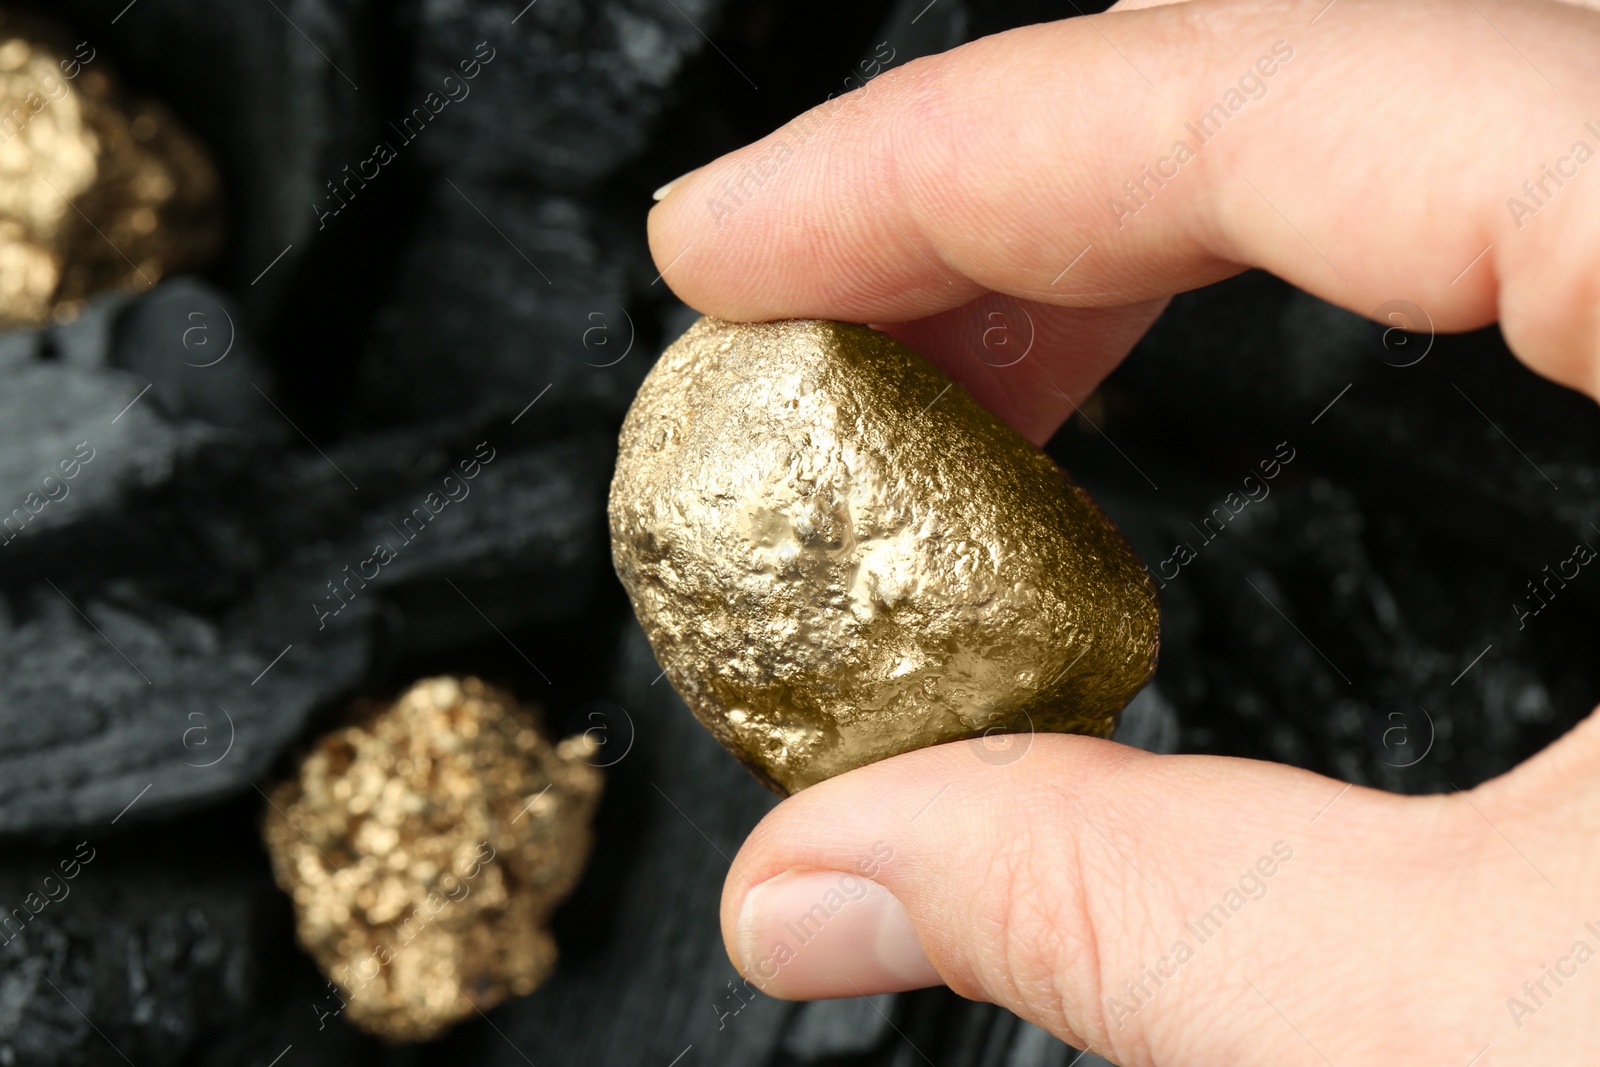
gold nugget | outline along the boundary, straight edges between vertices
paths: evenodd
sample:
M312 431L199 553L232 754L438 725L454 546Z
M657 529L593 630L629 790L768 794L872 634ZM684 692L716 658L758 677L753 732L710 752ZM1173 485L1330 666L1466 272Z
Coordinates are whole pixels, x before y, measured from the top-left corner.
M108 61L89 41L80 42L39 20L0 10L0 328L40 323L50 317L70 318L88 297L113 288L144 289L170 272L203 264L220 246L222 231L217 174L205 151L165 107L150 100L129 100L120 93Z
M278 884L293 897L298 939L337 988L321 1014L348 1012L351 1023L391 1041L422 1041L436 1036L460 1019L541 985L556 962L556 945L545 927L549 914L578 881L591 844L591 820L601 789L601 773L585 762L597 748L586 734L552 745L541 736L535 716L507 694L472 678L441 677L418 682L391 705L367 708L357 723L324 737L301 764L297 776L274 789L262 829Z
M1159 615L1152 583L1115 527L1051 460L909 349L866 327L823 321L739 325L703 318L661 356L634 401L623 426L609 509L614 563L661 666L701 722L756 775L782 794L908 750L996 731L1110 734L1117 713L1148 679L1156 663Z

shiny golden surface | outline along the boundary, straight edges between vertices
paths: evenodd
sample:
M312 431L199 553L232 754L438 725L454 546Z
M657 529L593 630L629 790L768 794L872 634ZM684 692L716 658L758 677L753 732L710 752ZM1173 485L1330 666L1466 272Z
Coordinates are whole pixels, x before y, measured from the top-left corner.
M111 288L144 289L172 271L202 264L221 244L220 200L216 173L205 151L162 104L123 98L110 71L110 61L94 47L31 17L0 10L0 327L36 324L52 316L69 319L89 296Z
M583 761L594 755L595 743L583 735L553 746L541 736L534 716L508 695L473 678L419 681L391 705L369 709L360 722L322 738L291 779L274 789L262 828L278 882L293 898L299 940L338 989L318 1014L347 1014L356 1026L394 1041L428 1040L462 1018L538 987L555 965L556 945L544 927L549 914L578 881L591 844L590 822L601 790L601 773Z
M662 667L699 719L759 777L781 792L795 791L849 769L908 750L997 730L1109 733L1119 710L1148 679L1156 660L1159 618L1153 585L1110 520L1040 452L909 349L866 327L817 320L745 325L702 319L665 352L644 383L625 420L609 506L614 564Z

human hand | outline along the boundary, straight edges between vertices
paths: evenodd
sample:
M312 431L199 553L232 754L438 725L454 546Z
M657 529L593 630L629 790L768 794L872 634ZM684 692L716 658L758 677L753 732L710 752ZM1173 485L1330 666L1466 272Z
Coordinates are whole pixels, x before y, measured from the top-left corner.
M903 68L676 182L651 217L651 244L666 281L695 308L727 318L823 317L883 323L1032 439L1043 442L1135 341L1170 295L1258 265L1357 313L1405 296L1447 331L1499 321L1512 350L1537 372L1600 397L1595 194L1587 167L1600 149L1600 16L1572 6L1480 0L1398 4L1359 0L1284 5L1203 1L1015 30ZM995 767L959 743L907 754L816 785L781 804L750 837L731 871L723 899L724 938L742 971L769 994L799 998L845 996L938 984L994 1002L1123 1064L1286 1063L1312 1064L1582 1062L1600 1031L1600 901L1594 902L1600 823L1600 724L1592 718L1539 757L1470 793L1412 799L1352 787L1303 771L1245 760L1149 755L1096 739L1041 735L1022 761ZM1037 326L1034 355L1009 367L981 357L991 314L1025 310Z

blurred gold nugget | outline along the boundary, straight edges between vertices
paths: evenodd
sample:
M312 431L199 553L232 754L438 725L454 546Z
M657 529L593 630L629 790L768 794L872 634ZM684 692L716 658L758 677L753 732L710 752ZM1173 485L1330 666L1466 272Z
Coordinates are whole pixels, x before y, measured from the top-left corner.
M823 321L734 324L703 318L661 356L625 417L609 505L614 564L659 662L697 717L756 775L781 793L793 792L847 770L909 750L993 732L1056 731L1108 735L1118 712L1149 678L1157 657L1159 613L1152 582L1116 528L1050 459L908 348L866 327Z
M318 1010L320 1015L347 1013L356 1026L392 1041L430 1040L462 1018L540 986L555 965L557 946L545 927L550 913L578 881L591 846L591 822L602 788L600 772L585 762L597 749L586 734L552 745L541 735L536 717L507 694L473 678L439 677L418 682L389 706L369 707L357 723L324 737L301 764L297 776L274 789L262 829L277 881L293 898L298 938L339 991Z
M109 289L144 289L171 272L204 264L221 245L222 231L218 176L206 152L162 104L126 98L118 88L106 58L87 42L73 43L67 33L31 17L0 10L0 328L38 324L52 317L71 318L89 297Z

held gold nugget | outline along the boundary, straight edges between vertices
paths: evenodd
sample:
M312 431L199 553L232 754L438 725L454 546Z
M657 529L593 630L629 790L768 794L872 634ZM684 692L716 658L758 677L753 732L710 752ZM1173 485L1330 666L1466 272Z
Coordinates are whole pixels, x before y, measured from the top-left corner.
M661 666L702 723L760 778L784 794L893 754L992 731L1110 733L1117 713L1148 679L1156 661L1159 620L1154 587L1118 531L1052 461L909 349L865 327L818 320L744 325L702 319L666 351L646 379L624 422L609 507L614 563Z
M346 1013L353 1024L393 1041L430 1040L461 1018L538 987L554 966L557 946L545 928L548 915L579 879L591 843L590 823L601 789L600 771L584 762L596 748L586 734L552 745L540 735L535 717L508 695L477 680L443 677L420 681L395 701L321 740L291 779L274 790L262 827L277 881L293 898L298 938L332 982L318 1017Z

